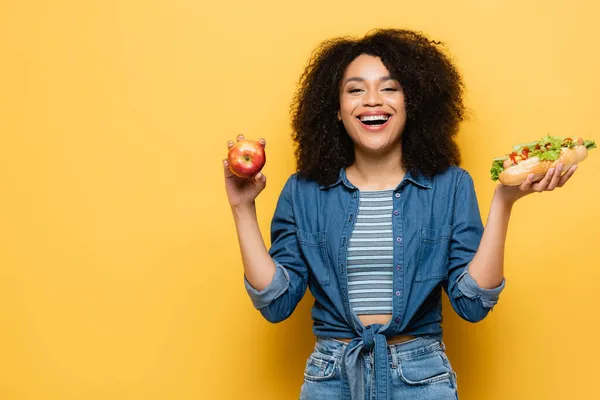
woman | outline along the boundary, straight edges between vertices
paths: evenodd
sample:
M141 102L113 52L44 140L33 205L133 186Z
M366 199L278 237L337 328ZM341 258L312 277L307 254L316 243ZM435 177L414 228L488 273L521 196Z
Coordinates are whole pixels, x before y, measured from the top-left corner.
M459 149L453 140L465 115L462 79L447 55L421 33L405 30L376 30L359 39L339 38L322 43L311 59L301 79L292 110L298 172L289 178L281 193L272 222L271 248L267 251L257 223L254 201L267 182L263 173L246 180L231 175L224 160L226 188L237 230L245 272L246 287L255 307L272 323L288 318L309 287L315 299L312 314L314 332L317 338L314 351L307 362L300 399L457 399L456 378L446 355L442 337L441 293L444 288L456 313L472 323L483 319L494 306L504 286L503 255L509 217L514 203L528 193L549 191L566 183L576 167L562 174L561 167L549 171L541 182L532 183L533 174L519 187L496 186L485 231L482 224L472 178L460 165Z

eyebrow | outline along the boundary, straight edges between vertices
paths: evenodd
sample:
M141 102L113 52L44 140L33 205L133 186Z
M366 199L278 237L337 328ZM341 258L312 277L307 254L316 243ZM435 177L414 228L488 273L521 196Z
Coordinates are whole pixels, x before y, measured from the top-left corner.
M344 85L348 83L349 82L355 81L358 82L365 82L366 80L362 77L349 77L344 83ZM381 76L379 79L379 81L384 82L382 81L395 80L389 75L385 76Z

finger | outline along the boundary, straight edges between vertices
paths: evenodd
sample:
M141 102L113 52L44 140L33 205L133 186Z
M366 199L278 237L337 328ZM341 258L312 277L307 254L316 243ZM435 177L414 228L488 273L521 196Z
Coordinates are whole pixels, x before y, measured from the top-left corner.
M225 159L222 160L224 169L224 174L225 178L228 178L234 176L234 175L230 170L228 161Z
M266 176L260 172L254 176L254 181L256 189L257 187L258 192L262 191L265 188L266 184Z
M266 146L266 140L264 138L260 138L259 141L259 142L262 146L264 149Z
M244 136L243 134L239 134L237 137L237 141L239 141L244 140Z
M540 182L532 186L532 189L537 192L541 192L545 190L550 182L553 175L555 171L555 168L551 168Z
M259 172L253 177L256 182L258 182L266 180L266 176L261 172Z
M228 150L229 149L234 145L234 142L231 140L230 139L227 143Z
M577 169L577 165L574 165L562 176L558 184L558 187L562 187L571 177L575 172Z
M552 191L556 188L558 184L562 174L563 164L559 163L555 170L555 171L551 179L551 180L546 189L548 191Z
M535 175L534 174L530 174L526 179L520 186L520 190L524 191L528 191L530 188L532 184L533 179Z

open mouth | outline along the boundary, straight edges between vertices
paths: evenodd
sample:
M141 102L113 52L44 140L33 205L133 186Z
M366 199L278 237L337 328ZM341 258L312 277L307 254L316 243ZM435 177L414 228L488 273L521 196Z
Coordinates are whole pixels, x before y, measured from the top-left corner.
M374 129L380 128L387 124L392 117L391 115L385 114L381 114L379 115L370 115L358 116L357 118L361 123L364 126L369 128Z

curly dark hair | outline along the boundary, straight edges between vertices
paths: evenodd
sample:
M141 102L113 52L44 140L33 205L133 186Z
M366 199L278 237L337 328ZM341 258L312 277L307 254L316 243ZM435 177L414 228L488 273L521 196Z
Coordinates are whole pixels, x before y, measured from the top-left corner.
M340 106L340 87L345 70L354 59L363 54L379 57L394 79L400 82L405 98L407 120L402 136L402 166L412 174L431 177L461 162L460 152L454 138L458 132L460 122L465 118L466 111L463 101L464 84L459 73L448 55L440 49L442 42L429 40L423 33L404 29L379 29L368 32L363 38L341 37L327 40L321 43L313 53L300 80L291 107L293 135L296 146L297 171L302 175L323 184L330 184L336 180L341 168L351 165L354 160L353 144L343 125L336 116Z

